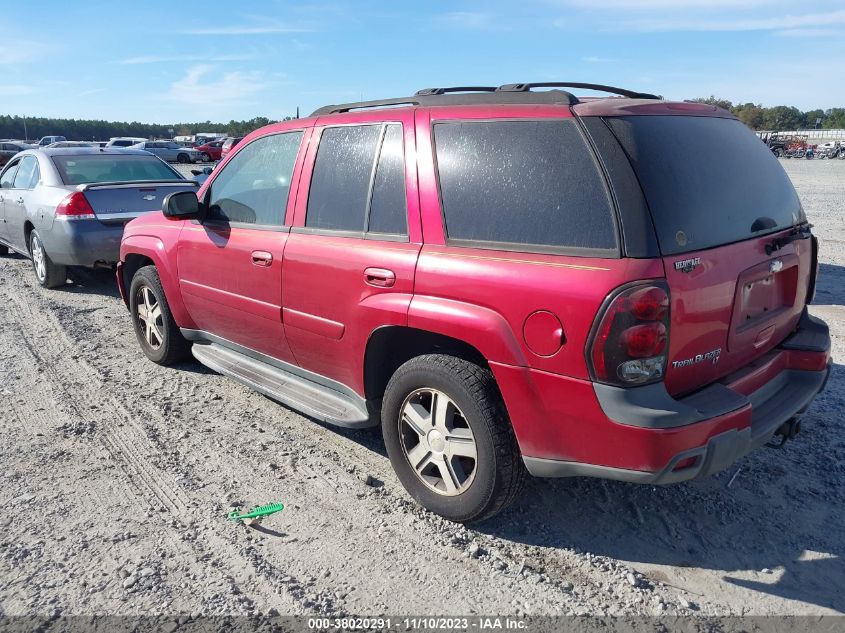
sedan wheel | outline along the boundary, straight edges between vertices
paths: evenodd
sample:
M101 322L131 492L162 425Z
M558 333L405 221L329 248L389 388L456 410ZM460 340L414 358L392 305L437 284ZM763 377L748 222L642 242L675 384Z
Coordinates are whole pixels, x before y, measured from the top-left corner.
M39 283L43 283L46 277L46 255L39 237L35 234L33 234L31 242L31 251L34 270Z
M474 436L460 409L446 394L436 389L419 389L408 396L403 405L399 421L402 449L415 473L422 483L435 492L447 496L460 494L471 485L476 470L477 450Z
M33 230L30 235L29 240L29 249L35 275L37 280L40 285L46 288L54 288L65 284L67 280L67 271L65 266L54 264L45 248L38 232Z

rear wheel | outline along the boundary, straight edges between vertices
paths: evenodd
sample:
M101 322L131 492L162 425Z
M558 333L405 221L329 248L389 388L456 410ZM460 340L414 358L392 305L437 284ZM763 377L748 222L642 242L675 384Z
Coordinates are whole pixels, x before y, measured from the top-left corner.
M130 310L137 339L145 355L154 362L161 365L169 365L185 359L190 352L190 344L182 335L170 311L156 268L152 266L146 266L139 269L133 277L130 289Z
M49 256L37 231L33 230L30 235L29 240L29 246L32 264L35 275L38 282L42 287L49 288L53 288L61 286L65 284L67 280L67 268L63 265L56 265Z
M179 153L177 156L177 162L182 164L189 163L190 161L190 157L185 153Z
M413 498L424 507L450 520L461 522L480 520L494 515L511 503L521 490L526 474L508 416L490 371L466 360L446 355L434 354L417 357L403 364L391 378L385 392L382 409L382 428L389 457L400 481Z

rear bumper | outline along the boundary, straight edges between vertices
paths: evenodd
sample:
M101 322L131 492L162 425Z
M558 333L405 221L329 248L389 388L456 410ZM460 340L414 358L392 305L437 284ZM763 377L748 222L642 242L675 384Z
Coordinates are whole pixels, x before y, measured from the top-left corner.
M714 474L771 440L781 426L802 414L825 385L830 373L830 339L827 325L804 313L797 332L764 357L715 384L683 398L672 398L661 383L633 389L622 389L586 383L558 377L538 376L531 369L521 376L542 387L537 396L539 407L532 422L525 419L519 405L511 415L527 469L537 477L589 476L651 484L675 483ZM515 394L514 383L507 381L502 391L510 413ZM557 386L559 394L548 393ZM498 379L500 368L493 367Z
M64 221L53 221L51 229L41 236L45 249L54 263L62 265L91 266L97 263L114 263L120 259L120 247L124 224L109 225L96 220Z

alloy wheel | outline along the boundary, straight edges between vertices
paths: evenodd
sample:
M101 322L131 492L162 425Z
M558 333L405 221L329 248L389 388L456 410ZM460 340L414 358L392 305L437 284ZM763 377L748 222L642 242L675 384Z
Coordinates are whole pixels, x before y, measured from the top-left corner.
M416 475L428 488L443 496L453 496L463 493L471 484L475 475L477 460L477 449L474 436L463 414L451 398L437 389L426 388L415 390L406 398L400 410L399 427L402 450Z
M164 339L163 331L164 327L162 312L160 304L151 290L148 286L143 285L138 290L136 306L138 323L147 344L154 350L159 349L163 343Z
M43 282L46 277L46 254L40 239L37 234L32 236L31 245L31 255L36 275L39 281Z

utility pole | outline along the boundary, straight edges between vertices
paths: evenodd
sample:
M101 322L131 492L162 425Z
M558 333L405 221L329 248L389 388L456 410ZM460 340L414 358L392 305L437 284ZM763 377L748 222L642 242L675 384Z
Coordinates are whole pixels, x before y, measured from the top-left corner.
M24 141L28 143L28 134L26 124L26 117L27 116L23 115L23 122L25 134L24 135Z

